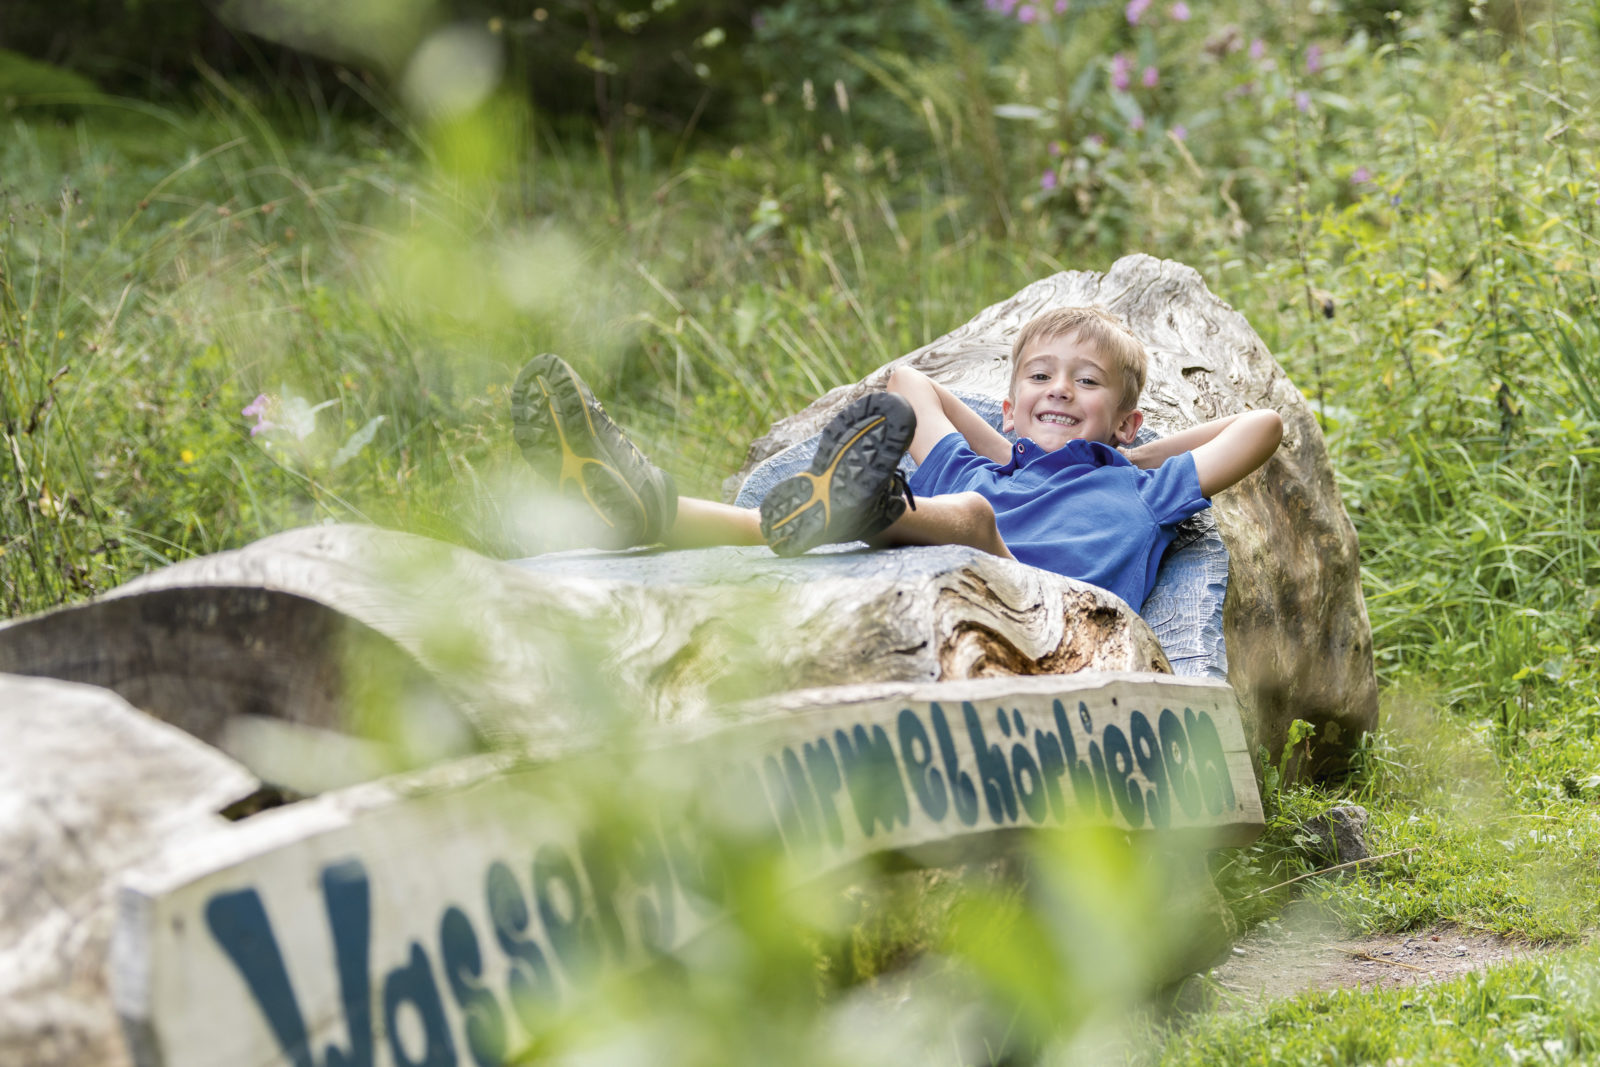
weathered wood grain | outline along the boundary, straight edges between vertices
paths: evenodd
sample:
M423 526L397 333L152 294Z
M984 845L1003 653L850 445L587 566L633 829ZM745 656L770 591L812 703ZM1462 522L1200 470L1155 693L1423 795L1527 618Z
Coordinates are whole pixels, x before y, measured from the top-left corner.
M388 674L411 662L419 679L397 687L409 694L436 689L486 743L521 746L605 731L619 722L686 722L704 719L743 699L799 688L867 681L937 681L1022 673L1166 670L1166 660L1144 622L1099 589L964 548L821 553L782 561L765 549L567 554L508 564L424 538L369 527L321 526L280 534L242 549L177 564L129 583L98 603L0 628L0 661L13 669L98 682L121 690L153 711L209 737L226 717L280 706L314 726L349 729L336 712L352 657L330 635L352 629L374 637L360 645ZM243 624L214 605L235 600L261 605ZM177 609L190 599L208 610L184 614ZM181 634L174 618L198 631Z
M1264 469L1216 498L1214 510L1232 561L1224 619L1230 670L1254 738L1277 752L1294 717L1316 723L1324 753L1338 755L1375 724L1377 704L1370 629L1360 589L1357 539L1335 486L1330 461L1312 410L1243 317L1209 291L1197 272L1181 264L1137 254L1119 259L1108 272L1069 271L1032 283L1010 299L979 312L969 323L870 374L860 382L833 390L753 443L742 470L728 481L724 492L731 500L746 473L763 459L816 433L840 407L864 392L883 387L892 368L902 362L917 366L955 391L1001 398L1008 392L1010 341L1029 318L1052 307L1099 305L1123 317L1150 352L1149 380L1141 403L1148 425L1162 435L1220 416L1257 408L1272 407L1284 418L1284 443Z
M129 1061L104 975L119 875L189 836L224 825L216 812L255 791L259 782L242 767L181 731L145 715L109 691L53 680L0 675L0 844L0 1063L48 1067L118 1067Z

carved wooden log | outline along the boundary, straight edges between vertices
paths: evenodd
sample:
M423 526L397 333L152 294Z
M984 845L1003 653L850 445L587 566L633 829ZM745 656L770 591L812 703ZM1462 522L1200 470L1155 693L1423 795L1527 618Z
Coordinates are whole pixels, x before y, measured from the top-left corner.
M106 984L105 967L113 922L116 881L125 870L150 861L170 842L226 824L215 813L257 789L257 779L229 759L177 729L144 715L109 691L54 680L0 675L0 874L0 1062L45 1067L116 1066L130 1062Z
M403 658L429 679L389 688L436 690L489 742L522 745L595 732L619 721L691 722L741 699L788 690L854 682L955 680L1007 674L1168 670L1165 658L1143 620L1094 587L964 548L822 553L781 561L764 548L558 555L509 564L411 535L358 526L323 526L283 533L242 549L181 563L133 581L93 604L0 627L0 667L105 685L204 736L215 736L217 721L293 698L313 725L349 728L335 713L353 670L334 635L359 631L361 655L377 655L385 673ZM218 606L248 603L242 622ZM438 701L413 699L409 715ZM204 609L179 611L186 600Z
M1270 406L1285 420L1283 446L1261 471L1216 498L1215 512L1232 560L1224 620L1232 681L1255 739L1277 752L1294 717L1316 723L1325 754L1338 754L1375 723L1377 706L1370 629L1361 593L1356 536L1337 491L1320 429L1307 403L1242 316L1209 292L1197 272L1178 263L1137 255L1118 260L1107 273L1065 272L1040 281L975 316L969 323L851 385L835 389L800 413L781 421L751 446L744 468L727 483L729 497L758 462L816 433L839 408L865 391L882 388L894 364L909 363L956 391L1002 398L1008 390L1011 339L1031 317L1054 306L1099 305L1123 317L1150 352L1149 379L1141 404L1148 425L1162 434L1239 411Z
M417 972L417 951L446 953L447 911L493 954L494 907L505 898L497 870L522 894L535 856L582 857L566 905L536 899L541 923L567 906L588 914L679 916L620 930L604 947L607 965L630 966L656 948L680 947L716 916L696 878L694 809L728 812L745 847L782 847L809 876L888 850L916 863L964 862L1012 842L1020 829L1093 823L1182 833L1199 846L1249 841L1261 828L1261 812L1231 689L1218 681L1087 671L1070 676L851 686L780 694L740 710L747 722L727 729L656 730L577 753L565 769L485 755L342 791L230 823L215 814L256 790L257 780L219 753L100 689L52 680L0 676L0 725L14 741L0 751L0 1062L158 1067L219 1062L288 1063L334 1042L396 1049L402 1040L368 995ZM597 796L631 798L633 827L669 842L671 865L608 882L576 840L575 782ZM427 1043L465 1047L468 1011L459 985L439 985L429 997L450 1035L429 1028ZM562 984L580 979L589 969L543 929L529 931ZM666 855L652 836L650 848L610 862ZM503 960L484 974L512 973Z
M467 1062L497 1063L526 1045L547 1004L519 999L540 988L554 1004L601 975L686 946L721 917L726 902L719 874L728 850L775 849L785 853L784 876L804 880L890 851L914 863L968 861L1034 827L1108 825L1132 832L1158 828L1197 847L1252 840L1263 818L1230 687L1213 680L1085 672L1069 677L1012 677L918 685L855 686L790 694L749 709L750 720L722 730L657 730L642 738L616 738L557 768L482 757L309 800L188 841L126 878L112 954L114 995L142 1067L205 1067L217 1063L304 1063L309 1050L344 1049L352 1063ZM1149 913L1150 927L1177 941L1192 935L1160 906ZM604 835L586 833L596 812L607 821Z

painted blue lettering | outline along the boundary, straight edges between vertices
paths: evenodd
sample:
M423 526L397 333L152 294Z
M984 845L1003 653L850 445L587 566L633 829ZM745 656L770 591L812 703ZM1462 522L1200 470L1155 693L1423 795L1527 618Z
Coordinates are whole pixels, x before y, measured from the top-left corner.
M513 1010L527 1034L536 1033L542 1024L541 1009L549 1009L559 1002L559 990L541 947L527 935L531 917L527 901L509 867L498 861L489 866L485 879L485 892L488 909L498 943L508 959L507 986Z
M564 850L552 843L539 847L533 866L533 890L536 908L551 946L570 980L577 984L598 972L601 951L594 921L585 914L585 900L575 865Z
M897 722L900 749L906 776L910 781L921 808L928 817L935 821L942 820L950 805L941 773L933 766L936 758L930 737L919 716L910 707L899 711Z
M1140 828L1145 822L1145 808L1143 790L1137 781L1133 779L1134 761L1127 738L1119 726L1112 724L1104 728L1105 757L1111 792L1124 819L1130 828Z
M797 754L790 747L785 747L782 754L782 764L790 798L799 814L808 843L819 843L821 834L821 819L815 795Z
M1031 751L1021 742L1013 744L1011 752L1011 770L1021 807L1035 823L1042 823L1048 815L1048 806L1043 779L1038 765Z
M1176 803L1188 817L1195 818L1200 814L1200 792L1192 766L1193 762L1189 742L1181 721L1170 708L1164 708L1158 719L1158 732L1163 759Z
M1036 729L1034 735L1034 741L1043 787L1047 800L1051 818L1058 823L1063 822L1066 816L1064 797L1060 781L1066 772L1066 765L1058 736L1052 732Z
M466 1040L469 1052L478 1067L499 1067L504 1061L506 1050L506 1021L498 1002L482 981L482 959L477 934L465 912L457 906L451 906L444 912L440 923L439 938L441 963L452 993L464 1016Z
M837 848L843 845L843 830L834 799L835 794L843 788L843 781L837 761L830 746L825 738L819 738L816 742L803 744L805 765L814 786L819 808L822 827L830 844Z
M777 756L769 754L762 761L763 773L769 798L777 812L779 824L786 849L792 852L798 848L813 845L815 841L813 828L807 824L801 810L801 802L793 794Z
M1191 708L1185 708L1184 721L1194 756L1207 808L1213 816L1220 814L1224 809L1233 810L1236 805L1236 798L1219 735L1211 716L1205 712L1195 713Z
M1090 741L1088 751L1101 812L1108 818L1113 816L1115 812L1105 761L1098 742Z
M850 735L841 729L834 731L834 743L837 748L846 784L863 835L871 837L880 821L886 831L892 831L896 823L910 824L909 803L891 740L881 725L874 725L869 733L863 725L856 725Z
M1129 730L1133 755L1141 773L1152 787L1145 797L1146 812L1153 828L1161 829L1170 826L1171 804L1170 789L1165 770L1165 763L1161 758L1156 735L1146 715L1141 710L1133 710L1129 717Z
M626 957L628 947L616 904L620 889L621 872L619 871L611 837L592 833L581 834L578 844L579 859L588 882L597 927L613 960L620 960Z
M392 969L385 978L383 987L384 1023L393 1062L400 1067L452 1067L457 1061L456 1051L442 1001L427 954L421 945L412 941L408 963ZM422 1023L425 1046L420 1055L414 1058L405 1047L398 1022L399 1010L408 1003L417 1011Z
M633 837L626 854L625 864L630 875L643 890L637 897L635 908L640 941L645 951L653 956L665 955L672 949L676 938L675 917L675 890L671 868L661 841L652 829L643 829Z
M1070 777L1079 812L1093 816L1096 803L1095 790L1095 775L1087 764L1078 757L1074 727L1067 717L1061 701L1053 701L1053 716L1060 739L1065 766ZM1080 719L1087 719L1088 714L1086 705L1080 702ZM1098 752L1091 742L1091 754Z
M213 895L204 909L209 930L239 971L287 1060L295 1067L316 1067L305 1023L277 941L259 894L254 888ZM324 1067L372 1067L374 1051L369 990L370 888L363 864L352 859L324 867L321 876L324 904L333 941L342 1002L351 1040L348 1050L329 1045L325 1052Z
M1003 825L1016 821L1018 808L1007 762L998 745L991 745L985 737L978 714L970 702L963 702L963 712L976 761L984 796L991 819L994 823Z
M942 708L936 701L930 704L930 715L942 757L954 807L958 818L963 825L973 826L978 818L979 807L976 787L970 775L961 768L951 731Z

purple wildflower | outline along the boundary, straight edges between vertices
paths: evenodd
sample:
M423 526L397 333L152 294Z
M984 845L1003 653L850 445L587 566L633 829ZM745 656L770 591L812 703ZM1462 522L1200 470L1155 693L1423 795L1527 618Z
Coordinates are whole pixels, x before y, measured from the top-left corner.
M276 429L277 425L269 420L267 416L276 405L275 401L265 393L258 395L251 403L241 410L241 414L247 417L254 417L258 420L250 429L250 435L254 437L261 433Z
M1065 147L1061 141L1052 141L1048 146L1048 151L1051 156L1059 156L1064 153Z
M1025 24L1030 24L1036 21L1038 17L1037 9L1031 4L1023 4L1017 12L1017 20Z
M1305 57L1306 71L1311 74L1317 74L1323 67L1323 57L1320 45L1313 43L1308 47Z
M1265 53L1265 42L1260 38L1254 38L1249 47L1249 55L1252 60L1258 61L1264 57Z
M1098 150L1104 147L1105 139L1101 134L1092 134L1085 138L1083 144L1086 149Z
M1136 131L1141 131L1145 128L1146 122L1144 115L1141 113L1136 113L1130 121L1130 127Z
M1056 173L1052 170L1046 169L1042 174L1040 178L1040 186L1042 190L1047 192L1053 190L1057 187L1058 181Z
M1155 88L1159 83L1159 73L1157 67L1152 65L1146 67L1142 74L1142 83L1145 88Z
M1304 113L1309 111L1311 100L1310 93L1304 90L1300 90L1294 95L1295 105L1300 112Z
M1364 184L1368 182L1372 179L1372 173L1366 166L1358 166L1351 174L1351 179L1352 184Z
M1137 25L1153 0L1128 0L1125 10L1126 21L1131 25Z
M1056 0L1054 7L1054 12L1059 15L1065 14L1070 9L1070 0Z
M1178 0L1170 6L1169 11L1170 17L1174 20L1180 22L1185 22L1189 20L1191 16L1191 11L1187 3L1182 0Z
M1172 137L1179 142L1186 141L1188 133L1186 126L1181 124L1172 126L1170 132Z
M1119 91L1125 91L1129 88L1131 81L1131 60L1124 54L1120 52L1113 55L1111 59L1111 79L1113 87Z

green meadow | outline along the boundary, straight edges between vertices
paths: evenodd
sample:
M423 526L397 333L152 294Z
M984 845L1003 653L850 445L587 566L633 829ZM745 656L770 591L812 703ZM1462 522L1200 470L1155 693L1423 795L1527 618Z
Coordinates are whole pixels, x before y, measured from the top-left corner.
M746 88L713 125L672 128L620 109L602 121L549 115L512 75L476 86L349 78L342 104L291 80L238 80L206 71L188 91L135 98L5 56L0 80L0 607L7 618L89 598L153 568L320 521L379 523L511 558L556 546L526 505L536 490L509 435L508 384L531 354L563 353L683 491L717 498L754 437L815 397L931 340L1039 277L1142 252L1187 263L1249 320L1318 414L1360 549L1384 712L1345 775L1317 783L1283 783L1266 752L1268 830L1254 846L1214 853L1211 868L1240 930L1274 919L1290 901L1313 902L1355 933L1402 933L1445 923L1550 945L1537 958L1423 989L1293 996L1261 1007L1166 1014L1072 960L1044 905L1064 893L1092 916L1127 862L1107 853L1097 889L1043 856L1050 892L854 889L826 902L779 900L771 868L751 865L742 927L760 956L654 1000L626 986L565 1022L547 1048L626 1056L665 1041L683 1062L883 1062L862 1005L887 1004L904 976L933 971L976 983L999 1026L980 1049L931 1042L929 1062L1419 1063L1592 1062L1600 1045L1600 960L1586 943L1600 920L1600 122L1600 6L1570 2L1302 5L926 3L885 19L882 40L843 32L863 6L773 4L742 56ZM1349 874L1271 888L1316 868L1296 825L1346 801L1369 808L1373 851L1400 853Z

